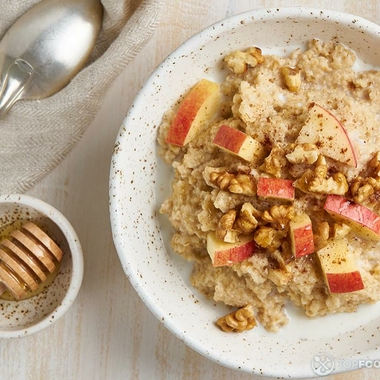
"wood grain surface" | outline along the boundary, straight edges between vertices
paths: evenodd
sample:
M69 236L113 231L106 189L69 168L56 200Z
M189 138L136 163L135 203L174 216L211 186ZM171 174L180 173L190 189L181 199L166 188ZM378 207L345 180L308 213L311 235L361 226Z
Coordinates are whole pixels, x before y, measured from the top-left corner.
M212 362L192 350L166 330L141 301L122 270L113 244L108 209L108 179L111 156L116 135L124 117L138 91L158 64L172 51L188 38L205 27L230 15L251 9L288 6L308 6L351 13L380 24L380 6L377 0L355 1L332 0L314 1L186 0L166 0L163 17L154 36L134 60L111 86L91 126L66 159L28 192L54 205L70 220L77 232L83 246L85 261L85 271L82 289L75 304L69 312L52 327L36 335L18 340L1 340L0 380L24 379L37 380L68 379L89 380L99 379L106 380L129 379L152 380L193 380L198 379L213 380L252 380L260 377L234 371ZM380 378L380 369L362 369L355 372L325 377L330 380L374 380Z

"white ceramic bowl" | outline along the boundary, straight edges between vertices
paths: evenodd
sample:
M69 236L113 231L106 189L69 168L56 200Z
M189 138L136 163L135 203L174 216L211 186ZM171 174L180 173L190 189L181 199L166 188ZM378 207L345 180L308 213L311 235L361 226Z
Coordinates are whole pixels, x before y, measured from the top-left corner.
M360 367L364 360L373 365L378 356L377 350L380 345L380 304L362 307L356 313L333 315L323 318L309 319L291 307L286 307L291 322L278 333L268 333L261 326L243 334L226 334L215 327L214 321L227 311L223 307L208 301L194 290L189 281L191 266L172 252L169 241L172 231L165 218L159 215L158 210L162 201L170 194L171 170L161 162L156 153L156 137L163 113L172 107L180 96L200 79L206 77L220 82L225 74L220 68L221 59L229 51L254 45L261 48L264 54L272 53L284 55L298 47L303 48L308 40L314 38L340 41L356 51L359 58L369 65L380 66L380 27L356 16L316 9L292 7L286 8L256 10L234 16L213 25L188 40L165 60L155 71L140 92L125 119L118 135L112 160L110 179L110 211L114 239L123 269L139 295L161 322L180 339L200 353L220 364L247 372L282 378L295 377L309 377L353 370Z
M63 254L58 275L50 285L40 293L28 299L20 301L9 301L0 299L0 338L17 338L31 335L51 326L65 314L74 302L81 286L83 275L83 255L79 240L73 228L65 217L57 210L43 201L27 195L10 194L8 195L0 195L0 231L9 225L19 220L23 221L28 220L35 222L49 234L62 249Z

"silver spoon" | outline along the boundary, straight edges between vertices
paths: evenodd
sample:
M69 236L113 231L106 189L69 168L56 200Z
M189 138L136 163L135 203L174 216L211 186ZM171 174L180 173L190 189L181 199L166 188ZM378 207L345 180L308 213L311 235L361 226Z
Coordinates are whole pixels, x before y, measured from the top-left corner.
M103 8L99 0L43 0L18 19L6 33L0 43L0 119L4 116L11 106L19 99L42 99L48 97L62 89L80 70L84 65L90 54L96 41L102 25Z

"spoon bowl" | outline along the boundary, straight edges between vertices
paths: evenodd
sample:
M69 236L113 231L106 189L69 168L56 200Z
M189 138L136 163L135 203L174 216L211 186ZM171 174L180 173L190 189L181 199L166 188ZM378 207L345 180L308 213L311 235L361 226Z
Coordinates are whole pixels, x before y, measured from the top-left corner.
M103 8L99 0L43 0L19 18L5 34L0 43L0 118L4 116L11 106L19 99L42 99L50 96L62 89L80 70L85 64L94 46L102 25Z

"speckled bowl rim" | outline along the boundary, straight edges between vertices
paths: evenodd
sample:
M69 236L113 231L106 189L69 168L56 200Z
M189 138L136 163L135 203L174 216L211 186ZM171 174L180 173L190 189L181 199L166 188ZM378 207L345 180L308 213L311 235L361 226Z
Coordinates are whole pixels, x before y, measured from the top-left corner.
M297 310L291 328L286 327L277 334L268 333L259 326L250 332L239 334L226 334L218 331L213 322L220 314L217 306L211 305L192 289L186 276L187 267L172 254L169 244L170 233L165 231L168 227L159 215L158 209L170 181L170 171L161 163L156 151L156 134L163 113L174 105L178 98L201 77L209 77L216 80L221 78L216 64L223 55L233 49L248 47L239 39L248 29L252 43L265 51L286 54L312 37L331 39L336 38L355 50L364 61L380 67L379 53L369 48L380 44L380 26L359 17L334 11L299 7L286 7L254 10L236 15L216 23L196 34L165 59L153 73L139 93L122 124L116 139L110 170L110 215L114 242L122 267L137 293L158 319L176 336L196 351L208 358L227 367L250 373L281 378L297 378L314 377L318 375L313 369L315 354L334 355L334 374L358 369L354 366L362 359L375 360L380 342L380 308L378 304L349 315L344 314L312 320L297 319ZM257 41L257 29L265 33L261 41ZM284 26L286 33L275 29ZM291 34L292 28L300 34Z
M74 229L66 217L62 213L52 206L45 202L33 196L22 194L4 194L0 196L0 204L4 203L25 206L35 210L52 220L61 230L67 241L71 254L72 264L71 281L66 293L62 301L53 311L37 322L25 328L21 328L4 331L0 329L0 338L19 338L29 336L37 333L51 326L59 320L70 308L74 302L78 294L81 287L84 271L84 264L82 248L78 237Z

